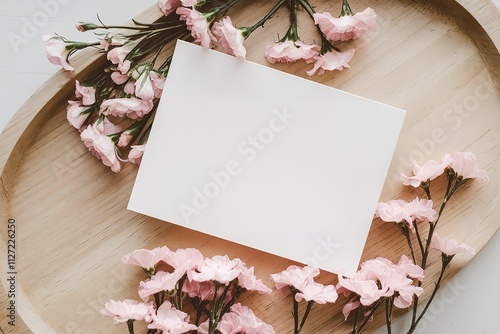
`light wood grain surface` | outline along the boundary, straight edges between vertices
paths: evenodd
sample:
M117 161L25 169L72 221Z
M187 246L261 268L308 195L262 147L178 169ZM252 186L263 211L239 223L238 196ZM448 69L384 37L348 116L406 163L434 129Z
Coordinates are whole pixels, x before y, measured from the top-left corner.
M116 328L109 319L101 318L97 312L108 299L136 298L136 286L142 272L119 263L121 256L136 248L150 248L165 244L172 248L197 247L207 256L222 254L240 258L256 268L256 274L270 285L269 274L282 270L293 262L126 211L126 206L136 172L136 166L127 166L120 174L114 174L87 153L76 132L65 121L65 102L74 94L74 79L86 76L100 64L99 56L87 53L75 61L76 73L59 72L25 103L0 137L1 221L14 217L19 227L18 248L23 250L18 259L18 306L27 328L19 322L15 333L34 332L41 333L121 333L125 328ZM473 181L454 198L438 231L480 249L499 228L499 209L498 192L500 181L499 161L500 155L500 80L500 26L498 10L488 1L440 1L435 3L403 1L367 1L353 6L376 8L379 15L377 29L363 39L351 44L358 50L349 70L312 78L312 80L408 110L408 114L381 200L421 195L403 188L397 181L398 172L406 169L410 160L439 159L443 153L466 150L476 153L479 163L490 175L490 182ZM273 325L278 333L290 333L290 301L274 293L269 296L245 296L244 303L252 307L257 315ZM363 258L382 256L395 260L406 250L404 241L395 227L374 220ZM316 307L303 332L311 333L348 333L349 324L344 324L340 311L343 305L340 301L334 305ZM279 12L275 19L249 39L249 60L264 63L263 46L275 37L274 32L285 30L286 12ZM232 18L243 25L255 21L265 7L266 1L242 1ZM308 64L279 65L275 68L304 77ZM448 279L470 260L470 256L457 256ZM440 267L435 253L425 275L432 278ZM153 7L138 18L143 21L152 20L161 14ZM330 283L336 279L335 275L321 273L320 282ZM380 315L369 327L373 330L382 324ZM317 6L318 11L333 9L326 2ZM305 28L301 36L307 39L312 28ZM5 258L5 242L1 242L1 256ZM6 318L1 318L0 326L6 329ZM6 239L6 230L1 228L2 238ZM433 285L430 279L424 287ZM435 184L441 190L444 184Z

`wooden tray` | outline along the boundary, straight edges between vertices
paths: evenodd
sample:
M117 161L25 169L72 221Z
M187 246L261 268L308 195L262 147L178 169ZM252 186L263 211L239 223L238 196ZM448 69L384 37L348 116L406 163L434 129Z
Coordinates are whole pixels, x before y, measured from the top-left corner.
M222 254L240 258L256 269L256 274L270 286L269 274L285 269L290 261L127 211L126 206L137 168L129 164L118 174L113 173L90 155L81 143L77 132L67 124L65 114L66 102L74 93L74 79L85 77L102 63L102 56L84 52L74 63L75 73L59 72L39 89L21 108L0 136L0 150L1 258L6 259L7 219L15 217L17 226L17 309L24 322L18 317L14 333L125 333L125 326L115 327L110 319L99 317L98 312L108 299L137 298L136 286L142 275L140 270L123 265L120 261L121 256L135 249L167 245L171 248L197 247L207 256ZM312 80L408 110L408 114L381 200L422 195L401 186L398 180L399 171L408 171L410 160L439 159L445 152L472 151L477 155L479 163L490 175L490 182L473 181L463 188L451 202L437 232L470 244L479 250L499 228L499 219L500 98L500 14L490 0L390 1L370 0L350 3L356 11L371 5L378 14L377 27L372 33L353 44L357 51L349 70L323 75ZM405 242L394 225L374 220L362 259L384 256L396 261L402 253L407 253ZM291 302L275 292L268 296L245 295L243 301L280 333L291 332ZM344 323L340 310L345 302L341 299L334 305L316 305L302 333L349 333L350 323ZM279 32L283 33L287 18L285 11L280 11L272 21L248 40L248 59L265 64L262 47ZM244 26L260 16L267 1L241 1L232 15L233 21ZM427 272L426 289L428 295L440 265L438 254L434 251ZM310 65L299 64L279 64L273 67L301 76ZM447 276L448 279L470 260L472 256L457 256ZM152 21L161 15L155 5L137 18L141 21ZM315 1L318 11L337 13L339 4ZM330 283L337 279L335 275L321 273L320 282ZM4 289L0 289L0 307L4 311L8 304ZM370 326L371 330L381 326L384 318L380 313ZM310 27L300 32L305 39L314 28ZM0 326L5 330L10 328L2 315ZM0 274L5 286L6 273L3 269Z

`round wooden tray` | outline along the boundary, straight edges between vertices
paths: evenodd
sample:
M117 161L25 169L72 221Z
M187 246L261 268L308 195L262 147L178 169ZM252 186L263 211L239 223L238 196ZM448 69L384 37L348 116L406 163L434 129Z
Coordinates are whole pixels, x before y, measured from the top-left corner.
M224 254L240 258L250 266L256 266L256 275L271 287L269 274L285 269L290 261L127 211L126 207L137 170L136 166L128 165L118 174L114 174L86 151L76 131L67 124L65 114L66 102L74 93L74 80L85 77L103 62L102 56L83 52L73 63L76 69L73 73L59 72L39 89L21 108L0 136L1 258L7 258L7 230L5 222L10 218L16 219L17 310L16 333L124 333L125 327L115 327L110 319L99 316L98 312L108 299L138 298L136 289L143 272L119 262L123 255L137 248L151 248L165 244L172 249L190 247L199 248L205 256ZM407 110L407 117L383 192L381 200L422 196L421 192L402 187L398 179L399 171L409 171L410 160L440 159L445 152L470 151L476 153L479 164L489 172L490 182L472 181L453 198L437 232L468 243L480 250L500 225L498 193L500 182L499 160L500 156L500 84L500 14L489 0L429 1L392 0L351 2L356 11L371 6L379 14L376 30L352 44L357 50L350 69L311 78L315 81ZM291 329L291 302L275 292L268 296L243 295L243 303L251 307L260 318L273 325L277 333L289 333ZM362 260L384 255L394 261L407 251L405 242L395 226L374 219ZM341 311L344 301L341 297L335 305L315 305L302 333L349 333L350 323L344 323ZM248 60L265 64L263 46L285 28L287 15L281 10L272 21L247 41ZM231 15L234 22L245 26L260 17L267 1L241 1ZM441 263L437 252L433 252L426 273L425 296L429 295ZM277 69L302 76L310 64L275 64ZM470 260L472 256L456 256L448 273L448 279ZM153 21L161 15L156 5L138 17L138 21ZM337 12L339 6L315 1L318 11ZM323 272L318 280L324 283L333 283L337 276ZM385 318L379 314L370 325L371 329L381 327ZM8 301L4 289L0 289L0 306L5 311ZM301 30L301 36L306 39L314 28ZM1 317L0 326L8 329L7 318ZM4 285L6 272L2 270L0 274ZM438 183L434 186L438 191L445 185Z

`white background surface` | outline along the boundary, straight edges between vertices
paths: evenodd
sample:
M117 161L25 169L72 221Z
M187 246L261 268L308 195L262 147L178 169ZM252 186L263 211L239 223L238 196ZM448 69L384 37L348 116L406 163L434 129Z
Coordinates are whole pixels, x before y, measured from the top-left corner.
M96 12L107 24L120 24L127 20L156 2L155 0L87 0L83 1L71 0L0 0L0 36L2 43L0 55L0 99L2 106L0 113L0 131L26 99L59 68L47 61L44 49L40 39L40 35L57 33L70 39L83 40L85 35L91 40L91 34L81 34L74 29L74 24L79 21L95 21ZM500 332L500 319L498 315L498 302L500 295L498 280L500 272L500 233L497 232L493 238L477 256L446 285L442 289L442 293L436 297L434 305L416 333L493 334ZM25 42L14 48L8 40L9 33L23 37ZM393 333L405 333L404 328L398 325L405 319L394 324ZM38 20L31 30L26 30L27 22L33 23L34 19ZM377 334L385 333L385 329L380 329ZM500 0L495 0L496 5L500 5Z

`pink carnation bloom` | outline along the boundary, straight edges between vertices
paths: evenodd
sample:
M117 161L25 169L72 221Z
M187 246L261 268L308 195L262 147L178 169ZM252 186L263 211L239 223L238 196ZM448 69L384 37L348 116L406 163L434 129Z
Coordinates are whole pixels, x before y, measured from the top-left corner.
M405 255L402 255L396 267L398 272L399 273L403 276L412 278L413 279L417 279L422 282L425 277L424 272L424 271L421 267L413 263L414 262Z
M101 104L101 111L107 115L111 115L119 117L127 117L133 119L137 119L142 117L147 114L152 110L154 105L152 100L146 100L140 99L136 97L131 97L129 98L117 98L106 100Z
M170 252L161 260L173 267L176 271L180 271L184 274L190 271L195 269L203 260L203 256L199 250L194 248L188 248L184 249L178 249L174 252Z
M175 12L180 16L180 20L186 21L187 28L191 31L191 35L194 37L194 42L206 48L212 48L214 38L209 28L209 23L204 15L197 10L184 7L179 7Z
M221 334L234 334L238 333L253 334L274 334L275 332L272 326L263 322L262 320L255 316L252 310L246 306L242 306L239 302L230 307L230 312L223 315L220 322L217 327Z
M181 4L181 1L179 0L158 0L158 5L160 9L164 14L166 16L167 16L177 9Z
M145 318L146 322L150 322L146 328L153 329L157 329L163 331L163 333L167 333L178 334L188 332L197 329L197 326L189 323L189 316L185 313L179 310L175 309L171 303L166 301L158 308L157 312L150 315Z
M88 116L88 114L81 114L89 108L87 107L82 105L80 101L68 101L67 112L67 119L70 124L77 129L80 129L83 125Z
M157 247L152 250L142 249L138 249L130 253L123 256L121 261L126 264L136 265L141 267L147 270L155 268L156 264L162 260L170 252L169 247L163 246L161 247Z
M177 283L184 274L180 271L177 270L172 273L165 272L163 271L159 271L148 280L140 282L138 290L139 295L143 301L148 301L149 297L150 296L163 291L171 291L175 288Z
M375 26L376 20L376 15L372 8L367 7L365 10L354 15L345 15L338 18L334 18L328 13L314 13L314 20L326 37L331 41L345 41L359 38L364 34Z
M473 248L468 245L464 243L458 245L457 241L453 239L448 239L444 237L441 238L437 233L434 233L431 240L430 246L440 251L448 256L452 256L458 254L465 253L476 254L476 252Z
M326 70L331 71L336 70L340 71L344 68L348 68L350 67L348 63L354 55L355 51L354 49L350 49L343 52L332 51L327 53L323 55L319 55L314 59L315 63L312 69L306 72L307 76L311 76L315 74L322 75Z
M128 155L128 161L134 164L140 165L141 164L146 145L142 144L143 145L135 145L131 146L131 149Z
M182 290L185 293L192 298L198 297L201 301L211 301L213 298L215 290L215 286L212 281L200 282L192 280L187 279L189 280L185 280L183 285ZM221 287L218 292L218 295L220 295L225 287Z
M45 45L46 52L48 60L53 64L62 66L66 70L70 71L74 70L73 65L72 67L68 61L69 51L66 47L66 42L64 42L63 38L58 36L42 35L42 40Z
M125 60L125 58L134 47L139 43L140 39L136 40L127 42L123 45L119 47L114 48L107 52L107 59L113 63L114 64L123 64Z
M213 25L212 31L213 35L217 38L218 42L226 51L230 55L235 56L239 58L246 58L246 50L243 44L245 39L243 36L243 31L234 27L229 17L224 17L221 21L217 22Z
M239 276L240 272L241 271L236 268L237 264L237 260L231 260L226 256L221 256L217 255L211 258L206 258L200 263L195 271L188 272L188 276L190 280L194 280L200 282L210 281L213 280L226 285Z
M303 299L307 301L313 301L319 304L333 303L338 299L338 295L334 286L332 285L325 285L311 281L306 283L300 292L298 292L295 296L296 301L299 302Z
M387 270L384 276L381 280L381 285L387 287L393 294L397 292L396 296L394 299L394 306L401 308L408 308L412 304L414 295L419 296L423 293L423 288L414 285L412 280L403 275L398 272L396 268L392 267Z
M85 145L93 155L102 161L104 165L111 167L112 172L119 172L121 169L121 165L116 146L112 139L107 135L113 133L115 129L117 133L121 130L106 119L99 124L95 123L89 126L80 133L81 139Z
M298 302L304 299L308 301L314 301L321 304L335 302L338 296L335 287L332 285L325 286L314 281L314 278L319 274L319 270L316 268L308 266L302 268L292 265L280 273L274 274L271 275L271 279L275 284L276 288L285 296L290 294L290 285L299 291L295 296L295 298Z
M104 308L100 311L100 315L113 317L114 323L117 325L121 323L127 322L129 320L143 320L148 317L155 313L152 304L146 304L138 302L134 300L127 299L123 301L117 301L111 300L105 304Z
M117 144L119 148L120 147L124 147L128 146L133 137L133 135L132 135L126 131L121 134Z
M410 202L407 202L403 200L393 200L386 202L379 202L376 209L375 216L380 218L385 222L393 222L397 223L406 222L411 230L414 231L414 221L418 222L427 220L428 221L434 221L435 210L432 208L433 204L432 200L429 200L416 198Z
M315 45L309 45L299 41L287 40L283 42L273 43L272 42L267 44L265 50L265 54L266 58L269 63L273 64L277 62L294 62L298 60L302 59L309 63L313 62L318 55L319 51L319 46Z
M75 96L82 99L82 104L88 106L94 104L96 100L95 96L95 92L96 92L95 88L91 86L82 86L78 80L76 80L76 87Z
M488 180L489 178L486 171L480 169L476 162L476 156L471 152L456 152L451 157L451 161L449 166L460 176L461 176L465 179L474 178L478 178L484 180Z
M251 268L246 267L245 263L238 259L235 259L239 262L236 267L240 272L238 279L238 285L248 291L256 291L260 294L268 294L273 291L263 283L261 279L257 279L254 273L254 267L249 267Z
M451 157L448 155L444 157L442 162L438 162L434 160L430 160L426 162L420 167L414 160L412 164L412 169L413 175L407 176L401 173L401 179L406 187L407 186L419 187L422 182L427 182L436 178L444 173L444 171L451 161Z
M114 71L111 75L111 78L115 84L120 85L124 83L128 80L129 76L118 71Z

